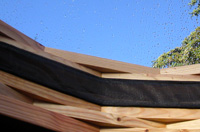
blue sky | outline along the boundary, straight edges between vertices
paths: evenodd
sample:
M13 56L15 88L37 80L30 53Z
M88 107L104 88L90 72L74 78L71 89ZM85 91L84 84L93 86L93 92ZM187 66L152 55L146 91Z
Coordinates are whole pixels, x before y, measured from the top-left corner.
M196 18L191 18L189 13L193 10L188 6L189 0L65 0L4 0L0 0L0 19L32 38L36 38L36 40L45 46L69 51L91 55L125 62L147 66L151 67L152 65L151 61L153 61L163 53L181 45L182 40L192 32L200 24Z

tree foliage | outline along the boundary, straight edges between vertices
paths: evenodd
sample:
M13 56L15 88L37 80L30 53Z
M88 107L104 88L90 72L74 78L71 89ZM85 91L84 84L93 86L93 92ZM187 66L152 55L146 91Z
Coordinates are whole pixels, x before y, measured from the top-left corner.
M192 1L188 4L192 7L193 7L197 5L197 7L195 7L195 8L191 13L192 16L197 16L197 18L200 13L200 0L190 0Z
M196 64L200 63L200 27L199 27L187 37L184 40L181 47L178 47L168 52L163 54L155 61L153 61L153 67L158 68L164 68L178 66L194 64Z
M164 53L160 56L156 59L158 60L153 61L153 67L156 68L163 68L179 66L194 64L196 64L200 63L200 27L197 27L195 31L193 32L187 37L183 40L182 45L181 47L178 47L166 53ZM192 14L190 15L199 17L198 16L200 13L200 0L190 0L192 1L188 4L191 6L199 5L193 10Z

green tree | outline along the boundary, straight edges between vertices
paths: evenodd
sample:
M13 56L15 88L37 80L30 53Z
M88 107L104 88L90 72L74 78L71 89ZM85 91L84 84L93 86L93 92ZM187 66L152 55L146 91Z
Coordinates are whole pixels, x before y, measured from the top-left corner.
M191 12L191 15L194 16L198 16L200 13L200 0L190 0L192 1L188 4L192 7L195 7L195 9ZM194 6L198 6L196 7Z
M153 67L158 68L163 68L179 66L185 65L196 64L200 63L200 27L199 27L187 37L183 40L182 45L181 47L178 47L174 49L169 51L169 52L163 54L155 61L153 61Z
M200 63L200 27L197 27L194 32L193 32L187 37L183 40L182 45L181 47L178 47L166 53L164 53L160 56L156 59L158 60L153 61L153 67L156 68L165 68L179 66L194 64L196 64ZM199 17L198 16L200 13L200 0L190 0L192 1L188 4L192 6L198 5L193 11L190 15Z

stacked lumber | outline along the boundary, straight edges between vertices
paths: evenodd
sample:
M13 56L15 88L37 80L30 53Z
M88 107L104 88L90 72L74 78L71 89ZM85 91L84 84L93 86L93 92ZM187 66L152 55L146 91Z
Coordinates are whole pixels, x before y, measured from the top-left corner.
M181 132L185 131L190 132L200 132L200 109L190 109L168 108L156 108L134 107L123 107L101 106L86 101L54 90L11 74L0 70L0 114L6 116L45 128L53 131L84 132ZM106 59L71 52L45 47L8 25L2 21L0 21L0 41L5 42L13 46L66 65L102 78L111 78L141 80L152 80L175 81L200 81L200 64L162 69L158 69Z

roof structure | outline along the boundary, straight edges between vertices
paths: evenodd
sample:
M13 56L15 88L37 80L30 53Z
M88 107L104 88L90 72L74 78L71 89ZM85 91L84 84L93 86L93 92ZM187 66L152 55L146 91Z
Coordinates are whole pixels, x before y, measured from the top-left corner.
M183 131L194 132L200 131L200 64L162 69L158 69L132 64L85 55L46 47L33 40L4 22L0 21L0 112L3 127L8 130L27 131L27 130L44 131L91 132L179 132Z

